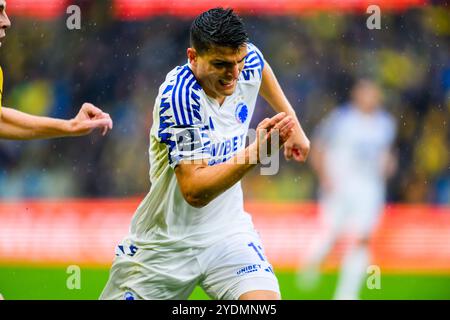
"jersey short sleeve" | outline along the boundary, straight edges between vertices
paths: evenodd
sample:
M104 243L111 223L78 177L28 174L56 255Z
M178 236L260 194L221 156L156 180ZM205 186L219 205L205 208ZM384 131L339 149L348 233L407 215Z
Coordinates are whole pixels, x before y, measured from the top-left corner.
M209 144L210 146L209 129L204 111L201 106L200 90L202 90L189 67L187 65L178 68L172 77L164 83L162 87L159 109L159 121L158 136L161 142L167 146L168 157L170 166L174 168L183 160L188 160L209 159L210 155Z
M339 107L331 112L322 120L314 131L313 136L315 140L320 142L325 147L333 138L339 127L340 121L345 113L349 111L348 105L343 107Z
M248 53L245 59L244 67L239 77L239 81L243 82L254 81L261 81L262 77L262 71L264 67L265 63L263 55L259 49L252 43L248 43L247 46Z

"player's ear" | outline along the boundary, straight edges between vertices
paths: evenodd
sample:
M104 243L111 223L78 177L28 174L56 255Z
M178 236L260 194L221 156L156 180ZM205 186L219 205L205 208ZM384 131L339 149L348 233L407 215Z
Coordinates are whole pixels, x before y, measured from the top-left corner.
M189 48L188 47L187 52L188 59L191 65L194 65L196 62L198 54L194 48Z

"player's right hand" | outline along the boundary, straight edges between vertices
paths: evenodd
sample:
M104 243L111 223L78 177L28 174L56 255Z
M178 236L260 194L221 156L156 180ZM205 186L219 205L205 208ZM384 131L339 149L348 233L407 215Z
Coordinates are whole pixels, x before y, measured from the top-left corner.
M84 103L76 117L70 120L70 130L72 135L78 136L85 135L91 133L95 129L102 129L102 135L106 134L108 130L112 129L113 125L112 119L110 118L109 114L104 112L100 109L90 103Z
M293 133L293 129L295 125L295 123L292 117L287 115L283 112L277 114L271 118L266 118L258 124L256 130L256 134L257 138L254 143L258 153L258 162L262 156L270 156L272 152L275 152L279 150L271 150L271 146L274 139L278 139L278 145L281 149L281 147L290 137ZM262 150L267 151L266 155L262 154Z

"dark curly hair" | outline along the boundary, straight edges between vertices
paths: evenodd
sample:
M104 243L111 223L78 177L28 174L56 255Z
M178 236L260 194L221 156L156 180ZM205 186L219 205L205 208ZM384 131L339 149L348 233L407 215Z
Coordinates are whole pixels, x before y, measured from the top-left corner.
M242 19L230 9L219 8L214 8L200 14L192 23L190 30L190 42L192 47L196 49L199 54L204 53L214 46L228 47L236 50L248 41L248 36Z

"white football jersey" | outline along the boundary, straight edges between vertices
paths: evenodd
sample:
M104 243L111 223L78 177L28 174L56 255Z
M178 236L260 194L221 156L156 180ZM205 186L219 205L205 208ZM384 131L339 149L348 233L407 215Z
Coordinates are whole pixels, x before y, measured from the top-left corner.
M254 232L251 216L244 211L242 191L240 181L202 208L195 208L188 204L183 197L178 185L174 170L177 164L182 160L209 159L209 165L213 165L226 161L245 147L247 133L261 83L264 60L260 51L253 44L248 44L248 53L234 93L226 98L220 107L218 102L207 95L195 78L188 64L177 67L168 73L164 82L160 87L154 108L149 151L151 189L139 206L132 219L130 237L138 246L147 247L154 245L169 245L173 248L183 248L197 246L206 246L232 233L241 232Z
M359 194L366 192L372 192L383 193L385 183L383 175L383 158L389 151L395 137L396 127L393 118L385 111L379 110L371 114L367 114L360 111L355 107L349 105L335 109L319 126L317 137L323 146L325 157L325 169L337 192L352 193L354 198Z

